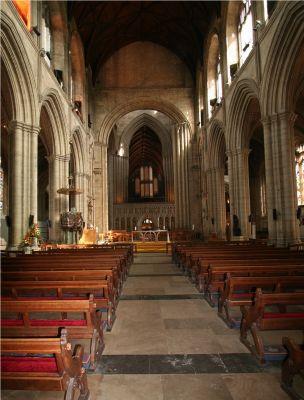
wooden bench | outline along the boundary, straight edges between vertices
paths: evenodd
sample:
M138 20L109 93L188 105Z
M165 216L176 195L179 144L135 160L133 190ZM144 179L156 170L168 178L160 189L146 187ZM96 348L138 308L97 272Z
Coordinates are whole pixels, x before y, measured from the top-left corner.
M91 367L94 368L96 359L100 357L104 348L102 324L100 314L96 312L96 304L91 294L89 300L54 300L37 298L37 300L16 300L14 299L2 301L1 337L57 337L59 329L64 328L68 328L70 338L77 339L90 339L90 353ZM80 319L74 317L66 318L70 313L79 315L83 317ZM61 318L57 318L57 313L61 313Z
M288 310L285 312L268 312L267 309L270 306L280 307L281 306L285 307L298 305L303 306L304 304L304 292L300 293L277 293L265 294L259 287L256 291L254 302L251 306L241 306L242 315L241 330L241 340L247 347L258 359L262 363L266 363L265 350L260 331L271 330L304 330L304 311L294 312L289 312ZM248 335L249 331L252 334L253 343L249 342Z
M304 264L303 260L289 260L273 258L269 259L254 259L253 258L246 260L239 259L233 260L215 260L210 264L209 262L205 265L201 267L200 273L198 277L198 290L203 293L205 292L207 286L210 279L210 275L211 267L215 272L215 268L217 268L220 276L222 271L222 278L220 278L223 282L225 274L229 272L233 268L239 268L255 266L262 266L266 267L279 266L286 266L286 268L292 267L299 268L300 270L304 269Z
M116 262L109 262L103 265L102 265L97 261L84 262L80 260L66 259L68 260L60 259L58 260L51 257L50 259L46 259L41 261L24 260L17 263L11 262L9 265L7 264L2 265L2 271L3 273L15 271L21 271L25 272L30 271L74 271L78 270L91 271L96 271L103 272L107 274L111 274L113 281L113 286L117 291L117 295L119 295L122 289L123 283L123 276L121 270L117 266ZM111 273L108 271L112 271Z
M114 297L112 284L108 279L95 281L91 280L83 280L75 281L65 280L61 281L52 279L47 281L28 280L22 281L19 280L7 281L2 280L1 284L2 296L2 301L7 298L24 299L30 300L32 298L30 297L41 298L43 301L46 297L52 299L75 299L80 300L89 297L91 293L94 297L97 311L106 310L107 316L106 321L107 325L107 329L109 332L112 328L115 318ZM60 274L57 279L61 278Z
M108 280L113 288L113 306L115 311L117 304L119 296L116 276L115 271L111 270L79 270L55 270L51 271L45 270L12 271L2 272L2 280L9 281L81 281L101 281Z
M257 287L267 291L276 293L286 291L296 291L300 290L304 292L304 276L283 276L251 277L244 277L232 276L228 272L225 282L224 290L221 292L218 304L218 315L226 322L229 327L238 327L240 322L231 316L231 309L235 307L245 306L251 305L254 299L255 293Z
M284 361L282 365L282 369L281 378L282 381L281 386L293 399L300 400L304 397L299 393L297 393L293 387L293 380L296 375L300 375L304 380L304 350L303 346L298 345L291 339L287 337L283 337L282 343L286 348L288 352L288 357Z
M224 287L226 275L229 273L233 276L261 276L291 276L295 275L302 276L304 275L304 267L291 264L282 264L268 265L266 260L264 264L252 265L233 265L229 266L227 265L223 266L211 265L208 269L208 277L205 284L204 292L206 300L210 303L211 306L215 306L217 300Z
M76 346L74 355L72 349L66 329L62 329L60 337L54 338L2 338L1 343L1 379L2 389L17 390L60 391L66 391L65 399L70 400L74 399L76 390L81 391L78 400L88 400L90 396L85 369L82 367L83 349L80 345Z

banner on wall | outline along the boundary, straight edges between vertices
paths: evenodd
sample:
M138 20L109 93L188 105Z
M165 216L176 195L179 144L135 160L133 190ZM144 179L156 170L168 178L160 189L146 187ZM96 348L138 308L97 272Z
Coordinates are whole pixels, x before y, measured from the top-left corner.
M30 28L30 8L31 10L30 4L30 0L13 0L13 4L14 4L19 14L26 25L29 30Z

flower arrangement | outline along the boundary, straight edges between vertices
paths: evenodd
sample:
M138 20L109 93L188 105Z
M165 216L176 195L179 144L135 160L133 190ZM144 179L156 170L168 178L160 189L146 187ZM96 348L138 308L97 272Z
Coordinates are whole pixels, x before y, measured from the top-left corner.
M34 238L38 238L37 239L40 243L42 240L40 233L40 231L37 223L34 223L30 228L26 234L22 242L22 246L24 247L31 246L34 244Z

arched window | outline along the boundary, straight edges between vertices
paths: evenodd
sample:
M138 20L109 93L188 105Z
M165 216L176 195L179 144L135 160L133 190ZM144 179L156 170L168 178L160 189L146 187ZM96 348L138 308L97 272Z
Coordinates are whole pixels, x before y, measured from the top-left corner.
M220 55L218 55L216 70L216 91L217 103L221 103L221 100L223 96L222 85L222 79L221 64Z
M238 34L239 46L239 57L240 65L242 65L248 56L252 48L253 40L252 12L251 0L243 0L241 6L239 16Z
M147 197L153 197L153 170L151 166L141 166L140 171L140 195L142 198Z
M304 145L302 145L298 147L297 146L295 159L296 163L296 178L297 192L297 196L298 206L303 205L304 205Z
M45 51L44 56L44 58L50 68L51 64L51 40L50 19L50 11L48 6L45 2L43 5L42 15L41 28L41 48Z
M207 78L208 98L209 118L217 106L221 104L222 96L222 79L221 64L219 42L218 35L214 34L211 39L210 44L208 55Z

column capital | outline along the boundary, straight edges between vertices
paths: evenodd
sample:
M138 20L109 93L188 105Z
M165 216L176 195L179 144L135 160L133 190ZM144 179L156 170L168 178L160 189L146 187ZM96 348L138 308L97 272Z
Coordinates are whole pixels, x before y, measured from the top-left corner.
M38 126L31 125L20 121L14 120L10 121L10 122L8 126L8 130L9 134L11 134L17 131L17 130L28 133L39 134L41 128Z
M263 117L261 119L261 123L262 123L264 127L270 127L271 123L271 118L268 116Z
M229 157L235 157L240 155L244 156L248 156L251 151L251 149L247 148L239 148L235 149L226 151L226 155Z
M52 155L46 156L46 158L48 162L52 162L56 160L58 161L65 162L69 162L70 160L70 154L62 155L54 154L50 154Z
M278 113L272 114L271 116L265 117L271 121L271 123L274 123L278 121L286 121L292 124L294 123L297 117L297 115L293 112L287 111L283 111Z
M106 143L97 141L94 141L94 146L102 148L102 147L106 147L107 148L108 147Z

